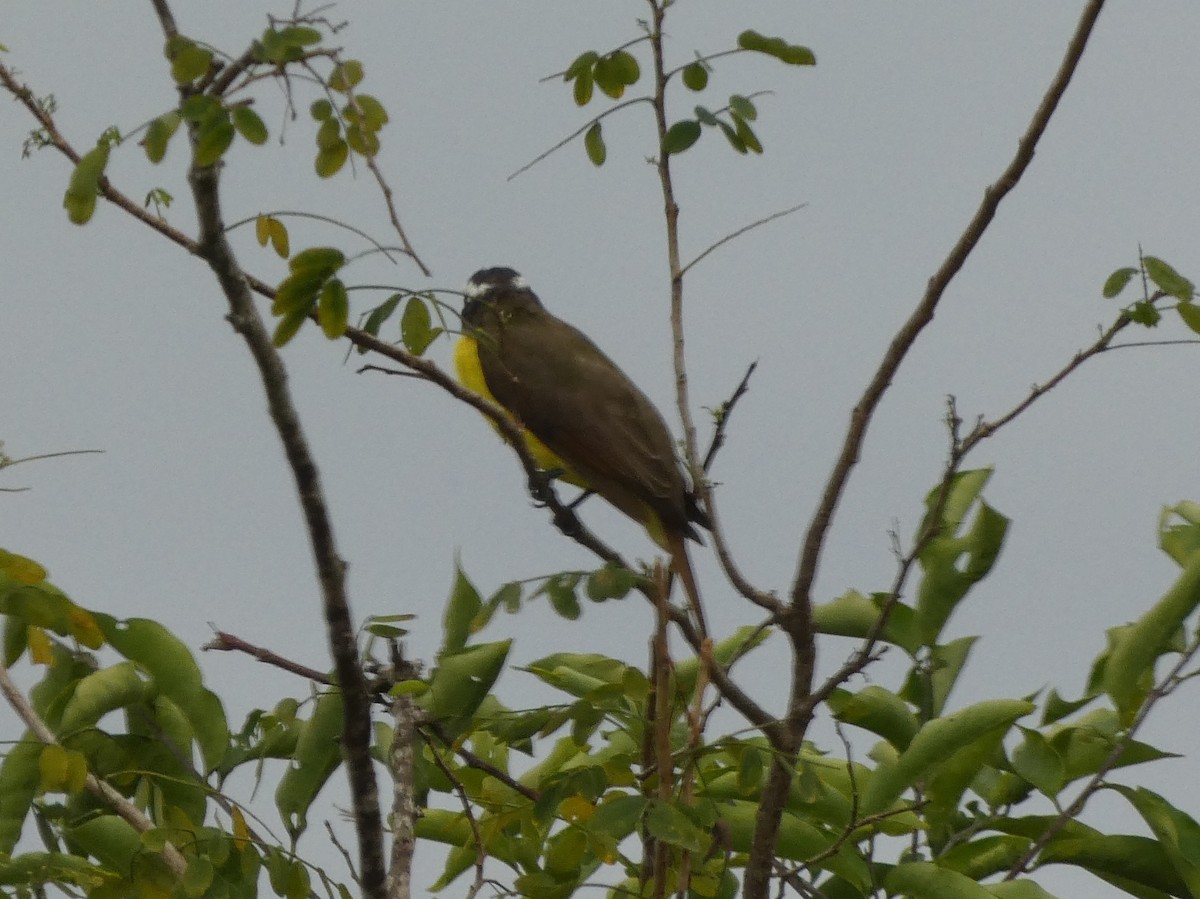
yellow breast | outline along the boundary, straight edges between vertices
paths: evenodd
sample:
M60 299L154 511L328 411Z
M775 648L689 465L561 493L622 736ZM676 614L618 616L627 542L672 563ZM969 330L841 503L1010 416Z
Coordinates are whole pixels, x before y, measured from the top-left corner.
M458 378L464 387L496 404L497 402L487 385L479 358L475 339L463 334L455 345L454 362ZM559 479L585 489L589 486L584 481L569 465L526 429L522 428L527 448L540 469L559 473Z

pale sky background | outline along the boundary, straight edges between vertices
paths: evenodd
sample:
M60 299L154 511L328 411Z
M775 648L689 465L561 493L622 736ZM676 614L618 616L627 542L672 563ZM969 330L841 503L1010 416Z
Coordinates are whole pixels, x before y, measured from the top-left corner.
M723 519L744 571L759 587L787 591L801 538L844 433L849 412L894 332L1014 149L1074 30L1082 3L738 3L686 0L669 15L672 59L727 48L747 26L812 47L819 65L800 69L749 54L719 61L705 94L675 93L675 117L758 89L763 157L739 158L713 133L674 162L685 258L747 222L801 201L807 208L721 248L687 278L688 357L696 416L727 398L751 360L761 363L715 468ZM10 456L93 448L106 452L10 468L0 516L0 545L44 562L54 582L85 607L161 620L197 651L211 623L319 669L329 666L310 557L291 483L248 353L223 319L226 306L206 268L148 229L103 203L88 228L70 226L60 203L70 169L53 151L20 159L30 118L9 101L0 106L0 247L6 273L0 341L0 435ZM608 164L597 171L574 144L510 183L505 177L607 105L578 110L561 81L538 84L586 49L606 50L636 36L644 3L352 3L332 12L352 23L336 41L366 65L365 89L390 110L382 158L408 232L435 278L373 258L347 273L360 283L458 289L477 267L509 264L524 273L550 309L590 333L654 398L675 430L661 214L648 106L607 119ZM1112 269L1136 263L1137 245L1195 276L1199 6L1113 0L1023 183L1010 197L886 397L836 519L815 595L884 590L894 576L888 529L910 537L945 456L944 396L954 394L965 419L1005 412L1110 324L1118 306L1099 292ZM1076 696L1107 628L1136 617L1167 589L1178 570L1154 545L1160 507L1200 496L1196 482L1195 345L1117 351L1097 359L971 457L968 466L996 465L986 499L1014 521L997 569L953 619L946 637L983 634L952 702L1021 696L1050 685ZM473 411L422 382L354 372L359 362L309 328L285 350L292 388L323 473L357 616L415 612L408 654L431 660L456 556L485 595L506 581L596 564L531 507L517 462ZM61 130L83 150L111 123L128 132L175 103L150 5L9 1L0 24L6 59L39 94L55 94ZM226 222L285 208L330 214L390 242L386 214L369 177L315 181L307 95L282 147L234 145L224 177ZM580 622L561 621L541 602L493 624L480 639L516 636L515 664L558 650L598 651L642 662L652 617L636 599L586 608ZM242 657L207 654L199 660L237 728L246 712L308 687ZM237 54L285 4L175 3L181 31ZM192 233L182 139L156 169L132 142L115 153L108 174L134 199L161 185L177 197L169 221ZM1192 687L1162 705L1141 738L1170 751L1191 751L1198 696ZM714 629L722 634L759 616L727 588L709 552L694 552ZM1194 757L1126 774L1200 817ZM616 513L591 500L583 518L629 557L649 557L652 545ZM778 708L781 638L738 673L756 697ZM244 228L235 236L247 271L276 282L285 266ZM1124 803L1100 796L1087 820L1118 831L1145 832ZM291 220L292 247L329 243L360 249L344 232ZM513 706L551 700L529 675L508 671L500 689ZM1046 870L1036 876L1048 888L1116 896L1097 880ZM257 108L277 139L283 110L279 92L263 84ZM305 845L319 859L328 853L316 809ZM1131 340L1187 337L1170 318L1156 332L1125 332ZM840 664L850 644L822 641L822 670ZM441 340L428 353L448 366L450 343ZM353 293L357 311L388 295ZM424 884L438 867L426 853Z

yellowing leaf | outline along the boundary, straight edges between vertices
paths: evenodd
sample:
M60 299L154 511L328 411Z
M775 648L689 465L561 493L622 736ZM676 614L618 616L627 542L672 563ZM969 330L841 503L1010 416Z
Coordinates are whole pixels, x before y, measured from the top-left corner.
M47 572L40 564L29 558L16 554L0 550L0 572L23 584L32 585L38 584L47 577Z
M71 635L83 645L90 649L97 649L104 645L104 636L94 617L86 610L76 606L71 609L68 614Z
M595 812L595 805L581 796L576 795L563 800L559 807L559 815L568 822L577 823L589 820Z
M51 641L46 633L41 627L28 626L27 639L31 662L37 664L50 665L53 661L53 653Z
M238 849L244 849L250 844L250 831L240 808L234 806L231 812L233 836Z

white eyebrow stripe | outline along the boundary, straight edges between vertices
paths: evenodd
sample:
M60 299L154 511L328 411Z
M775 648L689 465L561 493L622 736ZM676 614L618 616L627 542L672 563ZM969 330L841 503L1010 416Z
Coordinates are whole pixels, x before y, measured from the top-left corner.
M501 284L486 283L481 283L469 280L464 290L465 296L469 299L477 299L482 296L490 290L503 286L509 286L517 290L525 290L529 289L529 283L523 276L517 275L508 281L507 285Z

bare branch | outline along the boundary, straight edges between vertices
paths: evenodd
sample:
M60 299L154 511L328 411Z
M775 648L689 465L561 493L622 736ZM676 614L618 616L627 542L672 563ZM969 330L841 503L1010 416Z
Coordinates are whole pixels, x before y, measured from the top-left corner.
M392 827L392 850L387 882L387 899L407 899L411 894L411 879L416 837L415 824L419 813L415 796L414 745L420 715L412 694L404 693L394 698L391 709L394 722L394 727L389 765L393 780ZM415 667L403 659L397 644L393 642L391 656L393 675L399 679L413 677L417 674Z
M332 684L327 674L281 656L269 649L252 644L235 635L216 629L214 639L203 645L200 649L207 651L241 652L251 656L261 662L297 675L314 682L328 685Z
M432 751L430 755L437 766L450 782L459 799L472 833L476 849L475 869L476 873L475 880L466 895L467 899L473 899L485 884L484 867L487 858L485 846L470 800L461 781L437 751Z
M680 275L682 276L703 259L720 247L752 230L798 211L806 207L808 203L801 203L791 207L778 211L748 224L726 235L713 243L688 263L681 268Z
M1075 72L1105 0L1090 0L1083 12L1059 69L1018 144L1016 154L997 180L985 192L982 202L943 263L930 279L925 294L909 318L894 337L876 372L851 415L851 424L819 505L806 534L792 595L793 606L807 606L824 541L850 472L858 460L868 426L884 394L919 334L931 320L947 286L962 267L994 217L1001 201L1015 187L1032 161L1036 147Z
M199 222L199 253L210 266L228 302L230 324L245 341L259 371L270 412L291 469L304 516L321 592L328 640L344 702L343 747L352 796L364 895L372 899L385 899L385 870L378 790L370 749L372 737L367 684L359 662L356 636L345 583L345 565L339 555L317 465L311 453L287 385L286 370L255 305L246 278L227 239L221 215L218 166L199 167L193 164L188 174Z

